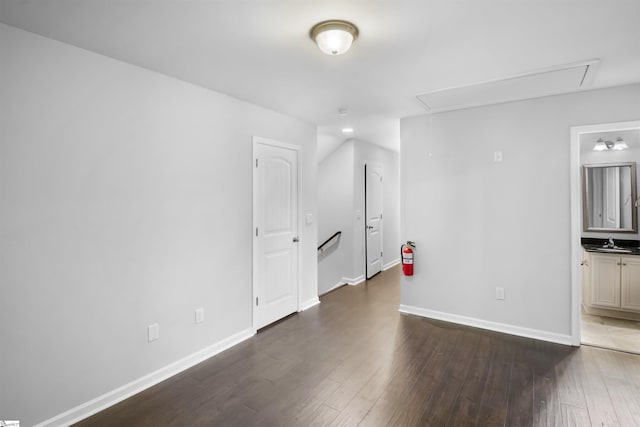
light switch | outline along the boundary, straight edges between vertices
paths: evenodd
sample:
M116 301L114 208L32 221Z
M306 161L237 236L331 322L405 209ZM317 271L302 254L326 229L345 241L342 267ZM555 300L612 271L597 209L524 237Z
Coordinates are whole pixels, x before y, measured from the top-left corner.
M499 151L494 151L493 156L494 162L502 162L503 160L503 156L502 151L498 150Z
M361 210L356 210L355 213L355 219L357 220L361 219Z
M203 322L204 320L204 308L197 308L195 311L195 323L198 324Z
M149 325L148 328L148 342L152 342L159 339L159 324L155 323L156 324Z
M308 213L306 214L305 215L305 224L309 225L312 224L313 220L313 218L312 214Z

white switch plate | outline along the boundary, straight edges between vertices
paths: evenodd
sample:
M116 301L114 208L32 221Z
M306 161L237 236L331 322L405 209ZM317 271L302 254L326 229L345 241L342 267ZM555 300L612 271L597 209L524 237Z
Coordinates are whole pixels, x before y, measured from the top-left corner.
M361 219L361 212L360 210L356 210L355 213L355 219L357 220Z
M195 323L198 324L203 322L204 320L204 308L197 308L195 311Z
M312 214L308 213L306 214L305 215L305 224L309 225L312 224L312 220L313 218Z
M499 151L494 151L493 156L494 162L502 162L503 160L503 156L502 151L498 150Z
M500 287L496 287L496 299L500 300L504 300L505 299L505 295L504 288Z
M159 339L159 324L155 323L156 324L149 325L148 328L148 342L152 342Z

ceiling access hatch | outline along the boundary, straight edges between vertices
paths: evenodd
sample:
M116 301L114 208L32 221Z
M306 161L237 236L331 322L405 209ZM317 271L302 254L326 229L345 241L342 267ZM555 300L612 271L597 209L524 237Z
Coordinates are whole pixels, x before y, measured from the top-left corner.
M469 85L438 90L423 94L417 95L417 99L432 113L468 108L473 107L541 97L577 91L589 87L600 60L596 59L551 68Z

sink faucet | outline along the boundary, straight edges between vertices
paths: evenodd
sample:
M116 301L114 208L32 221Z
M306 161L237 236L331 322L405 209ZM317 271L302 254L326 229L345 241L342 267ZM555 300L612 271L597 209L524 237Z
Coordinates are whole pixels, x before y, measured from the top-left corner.
M609 236L608 243L605 245L610 248L614 248L615 246L614 240L610 237Z

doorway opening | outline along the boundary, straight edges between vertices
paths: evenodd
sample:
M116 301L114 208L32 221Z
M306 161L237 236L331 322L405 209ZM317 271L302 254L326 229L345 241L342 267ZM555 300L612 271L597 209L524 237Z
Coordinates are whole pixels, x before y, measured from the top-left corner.
M637 166L640 162L640 121L573 127L571 131L572 232L572 333L574 345L588 345L640 354L640 230L637 225L637 210L640 203L637 194ZM616 141L617 137L626 142L627 148L622 150L602 149L601 141ZM594 149L599 143L601 149Z

